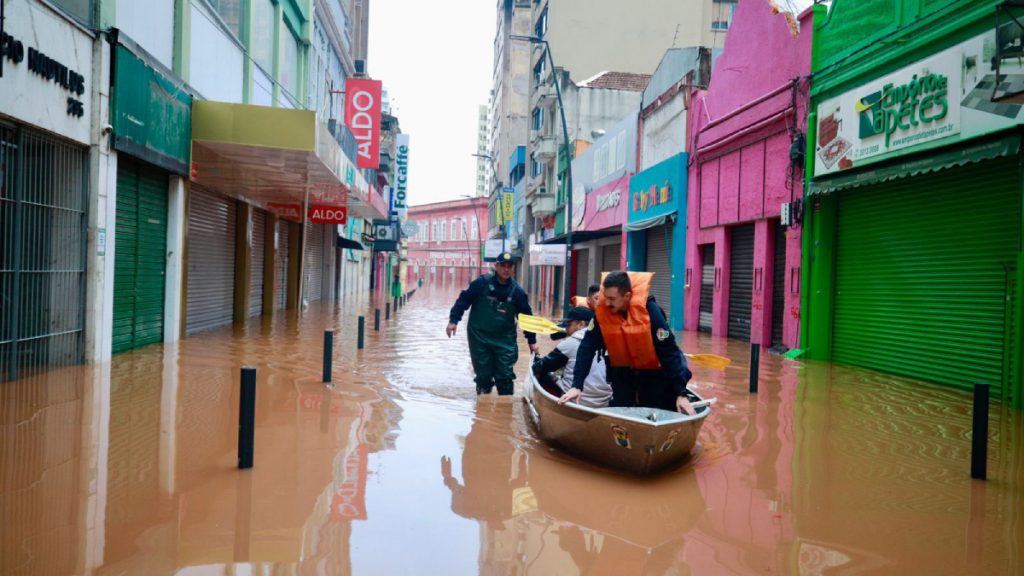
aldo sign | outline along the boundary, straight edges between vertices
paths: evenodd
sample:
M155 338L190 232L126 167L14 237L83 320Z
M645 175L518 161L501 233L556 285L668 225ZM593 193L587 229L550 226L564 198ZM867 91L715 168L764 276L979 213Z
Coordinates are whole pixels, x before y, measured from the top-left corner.
M381 121L381 95L382 87L380 81L364 79L349 79L346 83L346 90L345 123L355 137L357 144L357 168L377 169L379 164L380 127Z

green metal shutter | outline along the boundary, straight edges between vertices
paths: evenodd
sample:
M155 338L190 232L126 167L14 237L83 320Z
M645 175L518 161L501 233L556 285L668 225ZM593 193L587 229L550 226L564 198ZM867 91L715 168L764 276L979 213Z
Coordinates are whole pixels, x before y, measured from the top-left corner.
M122 156L118 164L118 189L116 206L114 314L113 323L113 352L116 353L163 341L164 317L168 180L165 173Z
M1020 241L1020 194L1016 157L914 177L841 193L836 244L836 289L833 334L833 359L840 362L965 388L980 380L997 386L1004 381L1006 330L1013 304L1008 292L1008 278L1012 276Z

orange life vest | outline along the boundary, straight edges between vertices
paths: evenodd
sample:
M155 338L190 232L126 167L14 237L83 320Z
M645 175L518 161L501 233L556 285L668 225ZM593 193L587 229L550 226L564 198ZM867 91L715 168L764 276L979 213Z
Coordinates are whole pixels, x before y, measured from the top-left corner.
M655 348L651 332L651 321L646 307L650 290L650 284L654 274L649 272L628 272L632 287L632 296L628 306L626 319L609 309L606 303L603 286L595 313L609 357L609 364L614 367L627 367L643 370L655 370L661 367Z
M587 298L582 296L574 296L572 300L573 307L582 307L592 309L589 303Z

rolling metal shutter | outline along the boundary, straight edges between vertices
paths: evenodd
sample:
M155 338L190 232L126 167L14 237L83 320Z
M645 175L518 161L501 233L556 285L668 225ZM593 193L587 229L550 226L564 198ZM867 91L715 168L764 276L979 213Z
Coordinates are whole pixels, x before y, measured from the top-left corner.
M266 213L262 210L254 208L252 214L252 251L251 256L249 302L249 316L253 317L262 315L264 288L264 263L266 244L266 235L265 231L266 219Z
M621 269L621 243L602 246L601 263L601 268L600 272L609 272L619 270ZM598 280L600 280L600 275L598 275Z
M116 353L163 341L167 221L167 202L168 179L166 173L129 159L125 154L118 159L115 240L115 273L112 350Z
M576 284L575 295L586 297L588 288L591 283L590 279L589 258L590 250L579 250L573 252L577 255L576 262L577 269L576 272Z
M307 239L308 243L306 247L305 295L307 302L315 302L322 299L322 285L324 258L323 244L324 236L324 224L310 224Z
M713 327L713 307L715 279L715 244L707 244L702 247L702 264L699 309L699 317L698 330L710 333Z
M193 185L189 198L188 217L188 281L186 334L191 334L232 324L233 319L235 267L236 206L235 201Z
M785 281L786 259L786 241L785 228L776 221L775 226L775 241L773 275L773 291L771 324L771 331L772 347L783 347L783 330L785 311Z
M646 271L655 273L651 283L651 293L668 317L671 309L671 274L672 224L667 224L648 229L647 236Z
M276 280L275 295L276 309L283 310L287 308L287 293L289 260L290 224L286 221L280 219L277 223L278 237L278 245L276 257L276 272L275 276Z
M730 273L728 337L746 341L750 341L753 276L754 236L754 224L749 224L732 228L730 259Z
M1015 157L913 177L841 193L838 206L833 341L834 361L966 388L977 382L988 382L995 388L1009 380L1015 367L1005 358L1015 296L1008 294L1021 240L1021 211L1018 169Z

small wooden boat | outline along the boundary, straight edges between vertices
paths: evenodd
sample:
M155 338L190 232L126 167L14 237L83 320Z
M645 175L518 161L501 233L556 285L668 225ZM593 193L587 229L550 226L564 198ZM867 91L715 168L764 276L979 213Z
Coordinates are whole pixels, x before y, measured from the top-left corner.
M558 405L558 398L542 386L531 372L529 376L530 384L524 398L530 417L544 440L582 458L604 466L640 475L655 473L678 465L688 457L696 442L701 426L710 412L710 404L691 391L690 400L699 403L696 416L657 408L623 407L590 408L574 403Z

